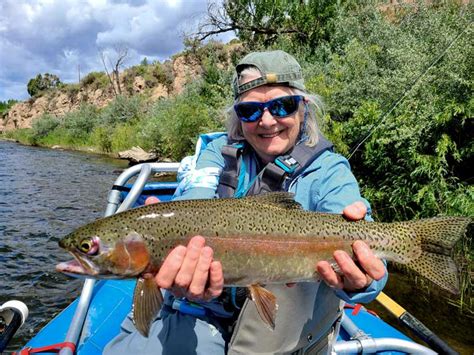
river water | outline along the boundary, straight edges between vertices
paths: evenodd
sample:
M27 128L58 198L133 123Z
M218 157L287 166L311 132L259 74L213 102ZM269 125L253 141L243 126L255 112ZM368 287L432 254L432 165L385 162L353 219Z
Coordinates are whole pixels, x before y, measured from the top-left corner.
M22 300L29 307L30 315L26 323L19 331L7 350L12 351L23 345L44 325L78 296L82 286L82 281L69 278L54 271L54 267L58 262L70 259L69 255L61 250L56 243L60 238L81 225L103 216L106 204L107 193L116 178L126 166L124 162L96 155L23 146L0 140L0 304L12 299ZM462 354L472 354L474 350L474 316L459 313L457 308L449 305L445 296L418 289L408 278L401 275L393 274L385 291ZM368 306L383 314L383 310L374 303ZM395 320L386 314L382 317L394 325Z
M58 262L71 259L58 246L57 241L67 233L88 222L103 216L105 210L107 194L115 179L127 164L121 161L83 153L28 147L0 140L0 304L12 299L22 300L28 307L30 314L26 324L22 327L9 348L13 349L23 344L47 322L74 299L80 291L82 282L55 272L54 267Z

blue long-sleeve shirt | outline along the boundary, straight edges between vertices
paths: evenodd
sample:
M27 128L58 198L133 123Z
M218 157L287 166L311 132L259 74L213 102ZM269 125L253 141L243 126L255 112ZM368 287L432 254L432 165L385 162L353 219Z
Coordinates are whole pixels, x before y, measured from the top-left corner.
M367 207L366 220L372 220L370 205L360 194L358 184L350 169L347 159L340 155L330 151L325 151L316 159L301 173L293 180L289 187L289 191L294 193L294 199L306 210L341 214L345 207L357 201L362 201ZM196 153L195 160L179 187L179 195L174 199L198 199L215 197L220 174L224 166L225 162L221 152L223 146L227 144L227 136L219 134L200 151ZM384 287L388 277L387 271L381 280L372 282L363 292L347 293L342 290L335 290L337 296L347 302L356 303L360 302L364 303L372 301ZM259 172L258 163L254 153L250 152L242 156L243 174L241 181L244 189L248 187Z

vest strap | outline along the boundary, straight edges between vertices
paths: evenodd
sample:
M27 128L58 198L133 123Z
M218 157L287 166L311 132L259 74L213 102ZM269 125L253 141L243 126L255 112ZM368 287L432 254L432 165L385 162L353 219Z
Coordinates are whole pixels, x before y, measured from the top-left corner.
M242 144L223 145L221 152L224 158L225 162L225 168L221 174L219 179L219 183L217 188L217 192L218 196L222 197L233 196L236 189L238 185L240 168L241 161L240 157L242 154L243 148Z

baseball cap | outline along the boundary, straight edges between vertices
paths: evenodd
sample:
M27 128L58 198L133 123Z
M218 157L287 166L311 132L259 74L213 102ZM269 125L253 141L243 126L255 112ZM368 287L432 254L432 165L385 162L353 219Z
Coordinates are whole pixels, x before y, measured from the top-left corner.
M290 86L304 91L305 87L301 67L294 57L287 53L281 50L274 51L254 52L247 55L237 64L232 83L235 98L247 91L259 86L271 84L276 84ZM261 77L240 85L238 81L239 75L245 68L250 66L254 66L262 73Z

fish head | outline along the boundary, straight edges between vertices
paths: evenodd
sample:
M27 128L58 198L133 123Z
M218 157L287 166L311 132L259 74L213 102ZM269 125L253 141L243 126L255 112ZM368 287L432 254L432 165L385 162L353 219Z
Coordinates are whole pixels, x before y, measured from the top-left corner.
M68 274L98 278L130 278L138 276L146 270L150 262L150 256L144 238L139 232L126 228L114 228L104 224L102 220L82 227L66 236L59 241L59 246L72 254L75 260L61 263L56 266L56 270Z

